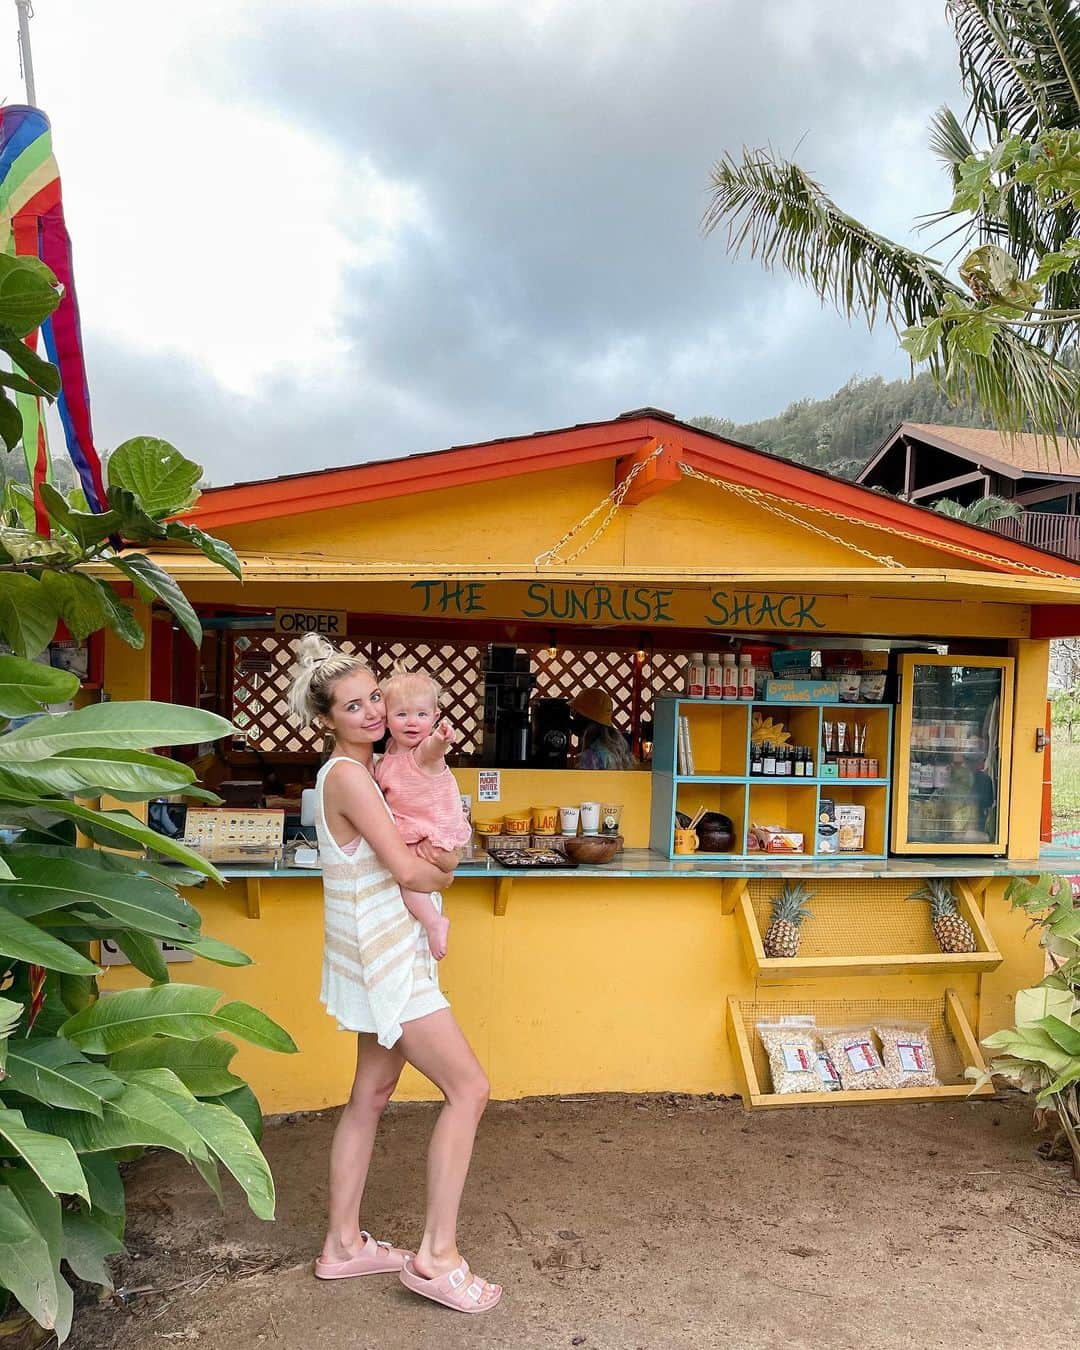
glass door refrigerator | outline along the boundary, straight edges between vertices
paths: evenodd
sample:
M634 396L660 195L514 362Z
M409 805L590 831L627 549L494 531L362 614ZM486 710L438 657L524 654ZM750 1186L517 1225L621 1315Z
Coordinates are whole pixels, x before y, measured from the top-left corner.
M895 774L892 852L915 854L1004 854L1008 837L1010 756L1014 668L1012 658L908 654L900 657L900 704L896 727Z

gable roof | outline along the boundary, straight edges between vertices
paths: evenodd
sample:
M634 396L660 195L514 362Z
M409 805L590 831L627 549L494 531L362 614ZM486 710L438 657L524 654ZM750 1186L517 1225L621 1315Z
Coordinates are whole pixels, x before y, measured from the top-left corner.
M1006 572L1033 567L1080 578L1080 566L1002 536L839 477L697 428L656 409L644 408L611 419L352 466L311 471L206 490L185 518L203 528L220 528L486 482L603 461L627 461L653 443L663 442L669 467L678 478L677 462L736 484L773 494L797 506L849 516L871 528L912 531L927 543L967 559L977 549L980 566Z
M993 429L905 422L890 432L855 480L862 483L898 440L906 436L926 443L1014 480L1026 477L1055 479L1080 477L1080 442L1063 440L1056 446L1049 438L1029 433L1017 433L1014 437Z

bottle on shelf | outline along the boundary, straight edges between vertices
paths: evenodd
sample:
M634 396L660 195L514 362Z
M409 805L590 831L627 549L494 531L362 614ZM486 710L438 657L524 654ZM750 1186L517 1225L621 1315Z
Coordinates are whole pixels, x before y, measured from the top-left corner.
M719 700L722 696L722 674L719 653L709 652L706 658L706 682L705 697Z
M762 772L764 776L775 776L777 771L776 756L775 748L771 742L765 741L762 748L763 757L762 764Z
M687 696L691 698L704 698L706 691L706 671L704 654L700 652L692 653L686 669L685 687Z
M755 676L750 653L744 653L739 655L738 668L738 696L740 700L752 700L755 695Z
M725 652L722 658L722 688L721 697L727 700L736 700L739 696L739 676L734 652Z
M760 743L752 743L750 754L750 776L759 776L763 774L762 753L762 747Z

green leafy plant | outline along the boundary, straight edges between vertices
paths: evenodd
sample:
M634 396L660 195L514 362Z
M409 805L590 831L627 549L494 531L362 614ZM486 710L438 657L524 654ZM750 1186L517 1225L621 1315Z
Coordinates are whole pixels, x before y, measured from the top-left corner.
M967 505L963 505L948 498L940 498L933 503L933 508L940 513L967 523L985 527L1004 519L1019 520L1023 515L1023 510L1018 504L995 495L989 495Z
M1053 971L1035 987L1018 991L1015 1004L1015 1025L992 1034L981 1043L999 1055L990 1062L988 1073L970 1067L965 1073L979 1085L996 1073L1034 1097L1038 1110L1051 1112L1071 1153L1073 1177L1080 1182L1080 911L1067 878L1043 873L1035 878L1014 878L1005 892L1012 905L1031 916Z
M60 619L77 639L108 626L134 647L145 640L132 610L103 578L110 567L144 599L163 602L194 642L202 637L197 616L173 579L143 550L173 541L193 547L238 576L240 568L230 546L172 518L193 503L201 470L164 441L140 437L117 448L109 462L108 511L94 515L77 491L65 496L46 483L40 490L50 527L47 536L36 531L33 499L25 488L5 480L0 512L0 664L0 1286L9 1296L2 1324L10 1331L14 1303L63 1342L72 1323L73 1293L64 1271L109 1287L108 1258L121 1251L126 1209L120 1165L148 1147L169 1148L188 1160L221 1199L220 1168L230 1171L259 1217L274 1217L274 1183L259 1146L262 1113L246 1082L229 1070L238 1040L287 1054L297 1048L284 1030L258 1010L203 986L172 984L159 944L162 940L227 967L249 964L246 954L201 932L201 916L178 889L221 878L211 865L189 849L148 829L137 806L163 793L206 796L188 766L159 752L164 748L215 740L233 731L227 720L200 709L143 701L90 704L73 711L51 712L79 692L78 677L33 660L51 641ZM46 398L58 390L53 369L18 342L48 311L39 266L15 270L0 256L0 346ZM96 943L112 939L151 984L98 999ZM19 377L0 375L0 434L9 448L18 441L4 388L24 389Z

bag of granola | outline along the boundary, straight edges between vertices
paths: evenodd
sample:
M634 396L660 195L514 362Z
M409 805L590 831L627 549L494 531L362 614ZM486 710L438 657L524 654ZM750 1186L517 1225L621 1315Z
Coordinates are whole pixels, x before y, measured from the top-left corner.
M924 1024L895 1022L876 1025L874 1029L881 1043L883 1063L891 1081L889 1085L898 1088L940 1086L928 1027Z
M773 1093L813 1092L821 1090L817 1065L818 1041L810 1018L798 1020L790 1019L782 1023L757 1023L756 1028L769 1060Z
M868 1025L858 1027L823 1029L819 1031L822 1046L838 1073L843 1090L865 1090L891 1087L892 1083L875 1044L872 1030Z

